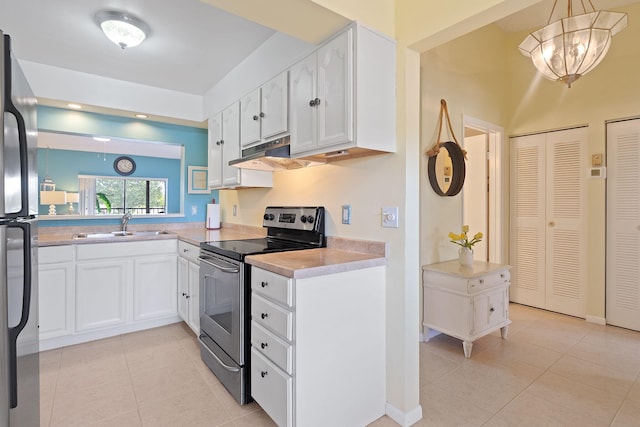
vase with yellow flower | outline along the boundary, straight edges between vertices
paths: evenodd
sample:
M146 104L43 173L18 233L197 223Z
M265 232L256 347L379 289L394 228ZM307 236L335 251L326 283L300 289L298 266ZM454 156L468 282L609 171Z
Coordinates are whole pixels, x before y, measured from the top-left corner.
M473 245L481 241L483 234L480 232L476 233L470 240L468 236L469 230L469 225L463 225L461 234L457 234L450 232L448 236L451 242L460 246L459 253L459 261L462 266L471 266L473 263Z

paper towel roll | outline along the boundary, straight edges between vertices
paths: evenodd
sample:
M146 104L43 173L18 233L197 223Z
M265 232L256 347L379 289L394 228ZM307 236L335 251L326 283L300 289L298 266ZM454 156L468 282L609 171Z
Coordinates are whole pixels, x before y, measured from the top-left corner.
M207 204L206 225L206 229L220 229L220 204Z

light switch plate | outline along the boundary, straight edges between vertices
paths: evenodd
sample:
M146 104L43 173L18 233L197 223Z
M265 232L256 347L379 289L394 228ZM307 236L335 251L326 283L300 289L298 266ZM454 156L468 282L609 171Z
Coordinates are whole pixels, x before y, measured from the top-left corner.
M350 224L351 222L351 206L349 205L343 205L342 208L342 224Z
M382 207L382 227L391 228L399 228L399 207Z

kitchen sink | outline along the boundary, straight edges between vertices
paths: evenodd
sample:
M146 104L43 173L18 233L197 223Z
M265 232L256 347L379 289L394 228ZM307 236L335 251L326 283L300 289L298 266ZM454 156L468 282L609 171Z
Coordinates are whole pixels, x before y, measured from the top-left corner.
M152 236L156 235L171 234L167 231L163 230L157 230L153 231L116 231L104 233L78 233L73 235L73 239L98 239L113 238L131 236Z

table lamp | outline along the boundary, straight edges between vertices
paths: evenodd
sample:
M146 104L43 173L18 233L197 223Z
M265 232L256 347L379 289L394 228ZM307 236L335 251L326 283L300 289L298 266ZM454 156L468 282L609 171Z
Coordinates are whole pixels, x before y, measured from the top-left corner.
M64 191L40 191L40 203L44 205L49 205L49 215L56 215L56 205L67 204L67 193Z

